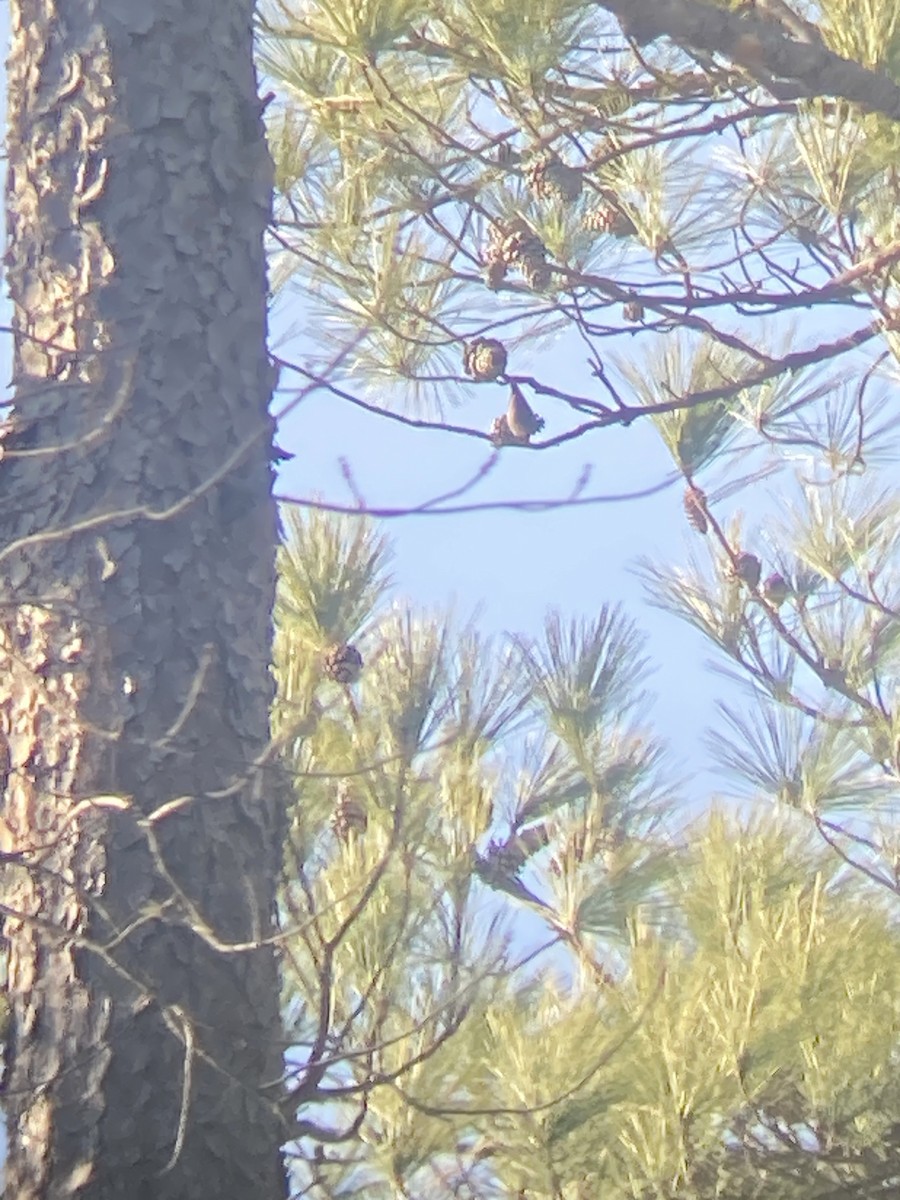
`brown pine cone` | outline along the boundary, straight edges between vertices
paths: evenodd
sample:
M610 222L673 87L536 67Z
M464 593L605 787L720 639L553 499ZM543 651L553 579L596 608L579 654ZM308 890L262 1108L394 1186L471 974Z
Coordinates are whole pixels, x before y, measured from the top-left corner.
M463 363L465 372L479 381L493 381L506 372L508 358L507 352L502 342L493 338L477 338L465 347Z
M351 685L359 679L363 665L363 659L357 648L350 643L333 646L324 656L324 671L327 676L336 682L345 685Z
M734 576L748 586L751 590L755 590L759 585L761 574L761 564L759 559L751 553L742 551L737 554L734 563Z
M332 828L337 836L343 841L347 840L352 833L361 834L367 830L368 819L365 805L351 794L347 782L342 780L338 788L338 795L332 819Z
M774 572L767 577L763 584L762 591L764 599L776 608L780 607L787 599L791 590L787 581L779 572Z
M499 252L503 262L509 267L513 267L519 270L528 286L539 292L548 286L552 277L552 272L547 260L546 248L524 219L518 216L503 228L502 239Z
M706 495L702 490L694 485L688 485L684 492L683 505L687 521L695 531L704 536L709 529L706 511Z
M579 170L564 163L554 155L544 155L532 161L525 169L525 178L528 185L538 199L559 201L571 203L578 199L582 189L582 174Z
M636 233L636 227L630 217L615 204L606 200L601 202L586 212L582 219L582 223L589 231L617 237L627 237Z

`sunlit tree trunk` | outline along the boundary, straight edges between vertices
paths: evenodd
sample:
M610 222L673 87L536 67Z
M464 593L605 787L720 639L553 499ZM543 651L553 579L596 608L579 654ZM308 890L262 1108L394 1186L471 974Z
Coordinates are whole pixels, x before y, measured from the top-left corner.
M270 488L264 232L269 207L270 175L251 55L251 0L12 0L9 72L8 278L15 320L14 400L0 461L0 712L4 781L2 894L9 959L10 1034L4 1090L9 1130L6 1194L19 1200L58 1197L246 1200L284 1195L277 1110L280 1046L277 965L271 935L280 834L270 777L258 764L267 743L271 688L268 659L276 523Z

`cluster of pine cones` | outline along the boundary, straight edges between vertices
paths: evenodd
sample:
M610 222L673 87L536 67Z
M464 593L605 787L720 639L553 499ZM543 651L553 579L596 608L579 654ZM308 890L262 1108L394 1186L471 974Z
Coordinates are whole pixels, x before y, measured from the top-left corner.
M505 279L510 269L518 270L527 285L535 291L542 291L549 286L552 276L552 270L547 260L547 251L541 240L522 217L515 217L511 221L496 224L492 226L483 257L485 272L485 281L491 290L497 290Z
M749 551L737 551L728 572L733 580L743 584L753 592L759 591L763 599L777 609L791 596L791 586L780 572L773 572L761 584L762 566L760 559ZM709 519L706 494L692 482L686 487L683 499L683 505L687 521L695 531L703 535L709 530Z
M563 163L556 155L539 155L524 168L524 177L533 194L539 199L573 204L580 196L583 184L582 173L579 169Z

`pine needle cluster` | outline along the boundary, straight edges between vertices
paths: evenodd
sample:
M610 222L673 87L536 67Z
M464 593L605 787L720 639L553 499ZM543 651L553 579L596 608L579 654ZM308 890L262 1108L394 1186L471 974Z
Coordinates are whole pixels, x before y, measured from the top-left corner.
M812 837L808 818L875 804L872 782L847 746L791 724L731 722L736 740L718 744L721 759L779 802L750 820L717 810L691 825L680 818L670 762L650 732L641 638L620 612L605 609L591 622L549 615L542 638L491 645L438 616L421 616L390 598L385 575L387 545L357 518L292 517L282 562L277 641L278 725L294 790L281 900L286 1007L291 1019L291 1105L300 1120L291 1163L297 1193L317 1196L665 1197L783 1196L875 1195L895 1177L900 1098L894 1071L900 980L896 922L885 893ZM336 682L322 667L321 646L358 638L362 670L353 684Z
M896 490L898 341L900 21L895 0L657 1L273 0L262 9L261 65L281 92L269 115L279 181L277 282L306 285L348 387L365 379L385 409L501 399L471 429L506 456L649 422L669 457L690 550L678 561L641 567L653 601L706 638L735 695L710 733L710 753L740 803L687 821L670 762L650 727L640 638L623 614L606 608L586 623L551 614L541 637L488 645L473 632L388 601L384 548L372 531L315 516L295 522L286 548L278 631L279 731L295 793L283 891L287 1003L296 1023L297 1188L318 1196L540 1198L550 1200L880 1200L900 1188L900 1094L897 1087L900 726L900 505ZM511 436L510 417L538 393L542 415Z

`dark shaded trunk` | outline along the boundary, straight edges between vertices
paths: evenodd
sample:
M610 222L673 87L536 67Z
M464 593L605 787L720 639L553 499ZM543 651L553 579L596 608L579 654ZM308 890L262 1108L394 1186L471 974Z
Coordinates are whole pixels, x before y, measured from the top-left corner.
M285 1194L276 1103L281 1062L277 963L270 936L281 831L266 771L252 769L266 748L271 684L268 659L276 523L271 490L263 239L271 178L251 61L251 0L13 0L9 79L8 278L15 310L15 399L0 461L0 704L6 796L0 841L11 1016L5 1095L9 1126L7 1194L17 1200L69 1196L130 1200L265 1200Z

